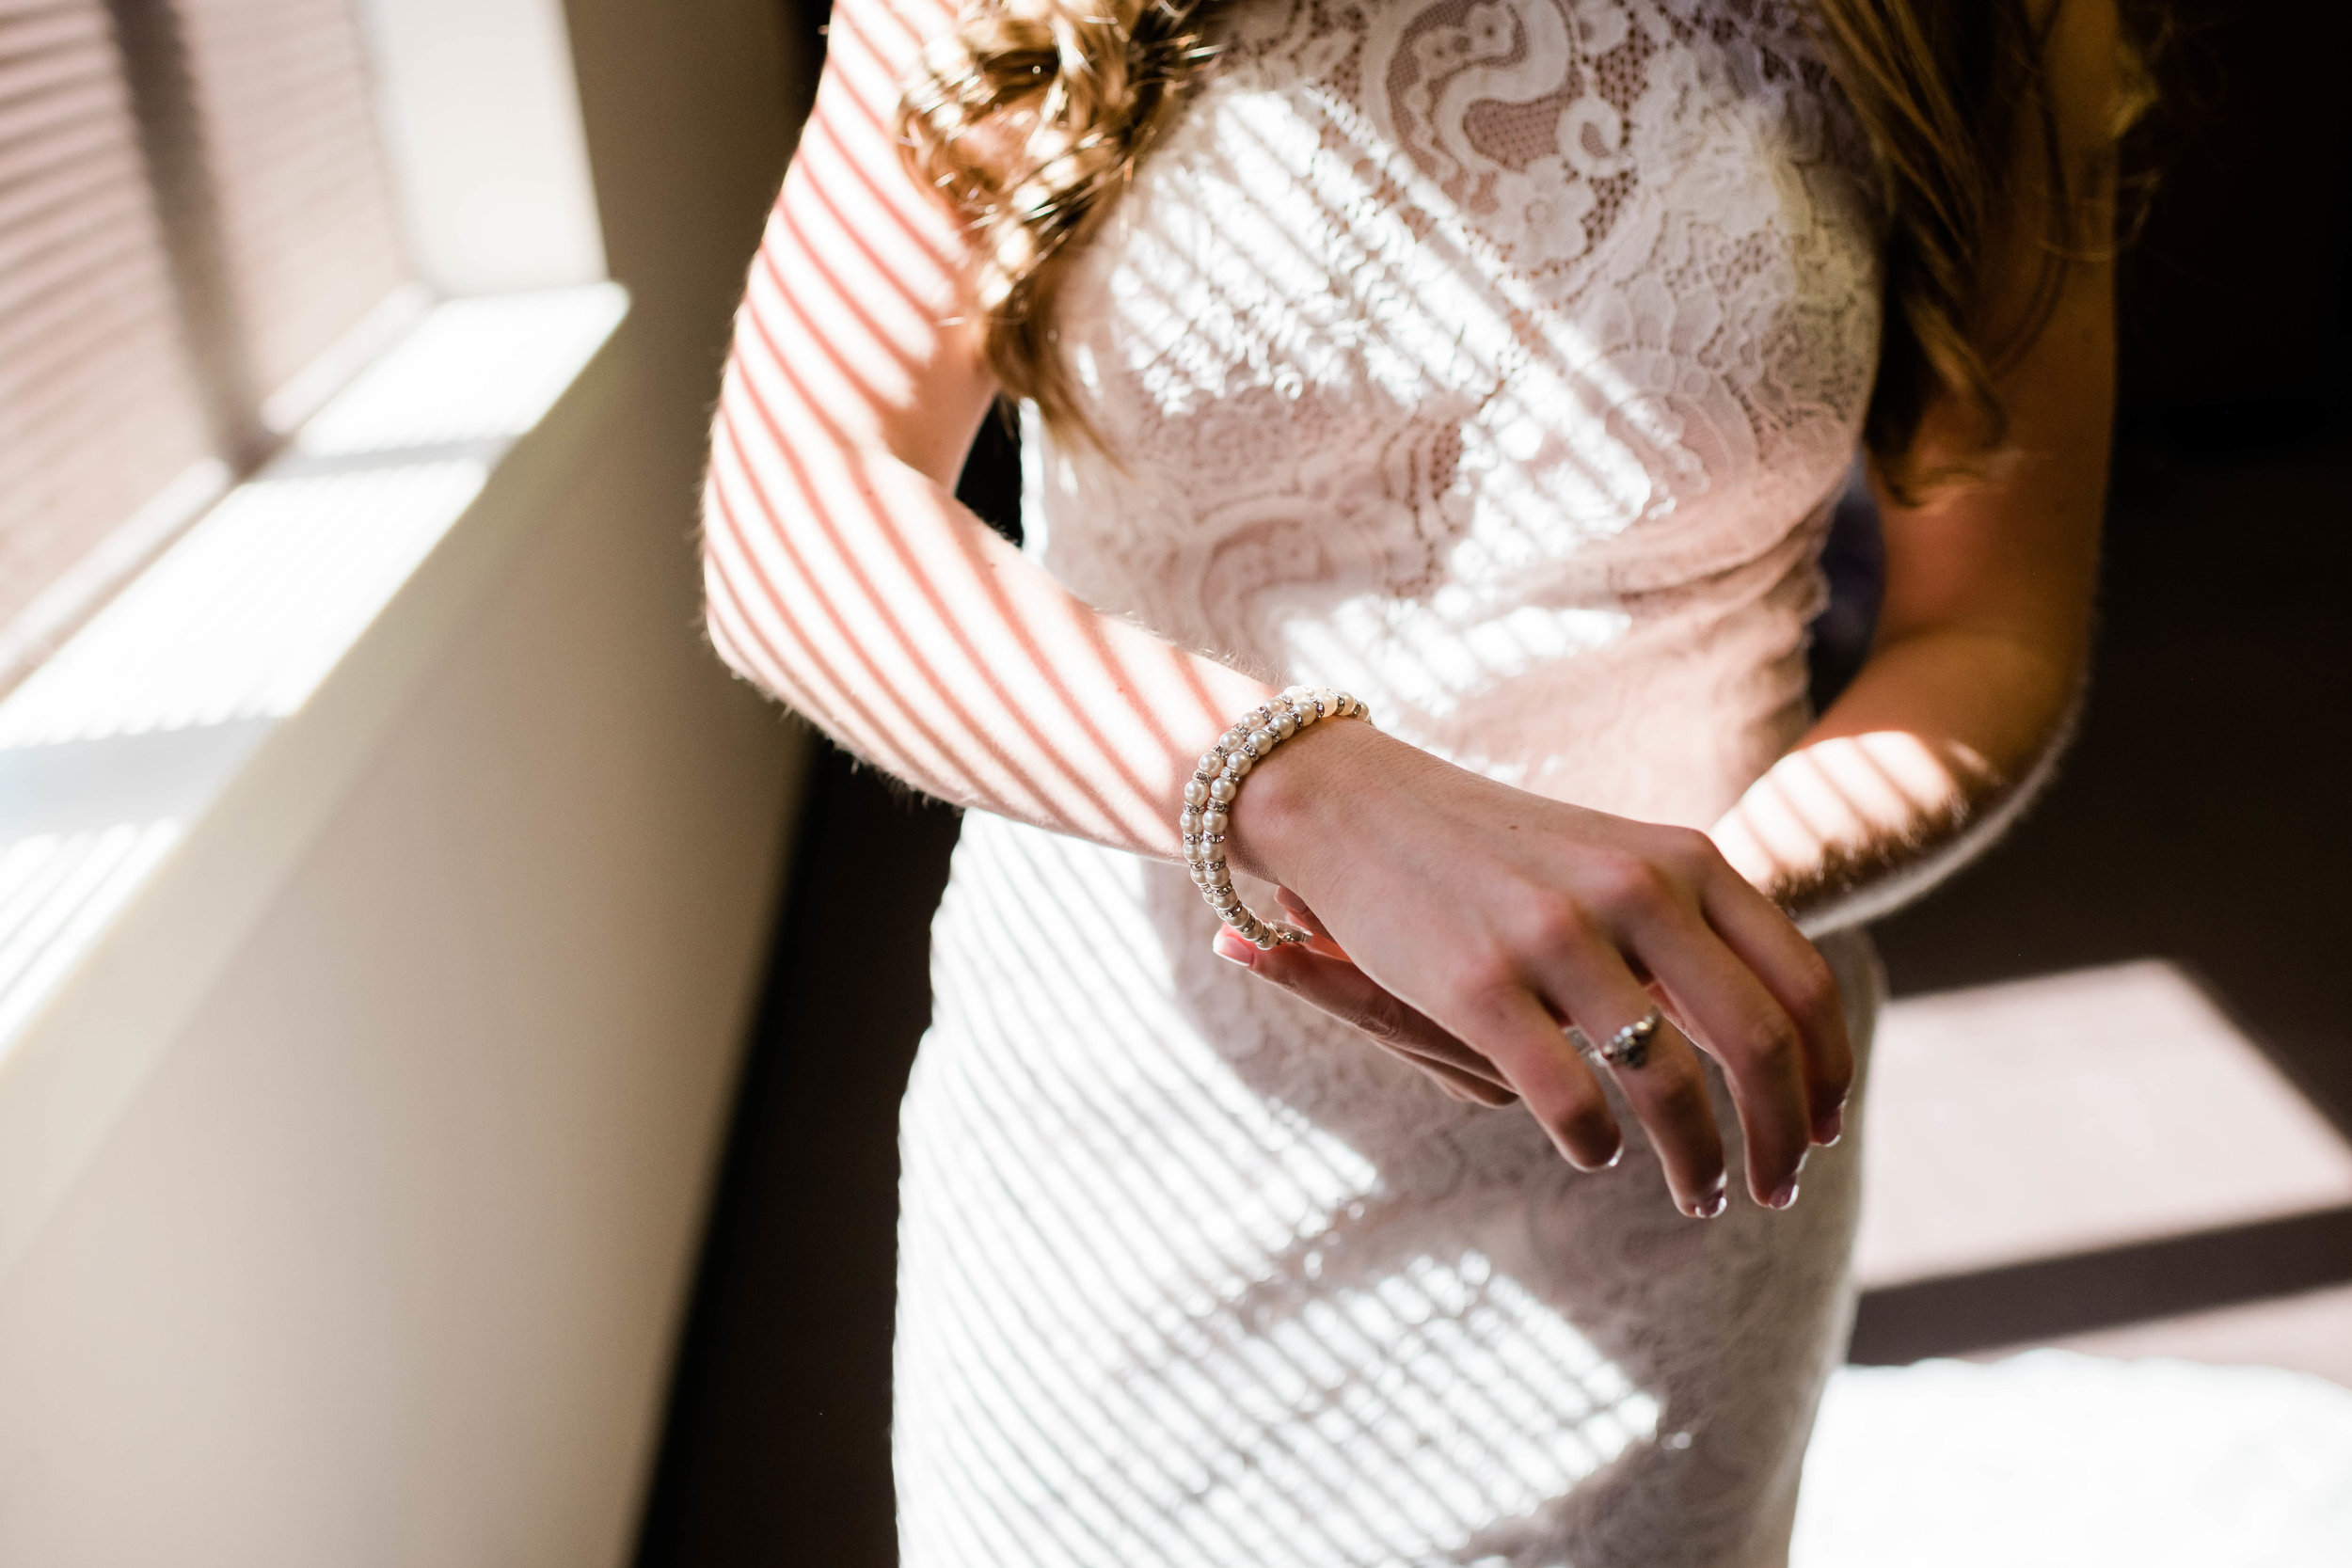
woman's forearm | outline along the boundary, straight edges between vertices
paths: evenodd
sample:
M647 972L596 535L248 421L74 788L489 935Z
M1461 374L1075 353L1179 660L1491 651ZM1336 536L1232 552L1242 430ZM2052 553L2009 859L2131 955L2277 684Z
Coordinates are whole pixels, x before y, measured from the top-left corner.
M930 794L1139 853L1175 857L1182 790L1201 750L1239 714L1269 695L1267 686L1086 606L955 501L948 487L996 386L971 340L964 238L955 219L910 178L892 127L898 84L922 39L952 24L949 4L836 6L824 80L751 273L714 426L704 529L708 629L723 657L871 763Z
M1195 757L1236 715L1270 694L1264 684L1187 653L1079 602L964 510L937 483L888 456L807 439L751 445L728 428L752 396L741 391L723 410L707 506L707 577L711 638L725 658L875 766L934 796L1136 852L1172 859L1179 851L1176 819Z
M1815 936L1883 914L1917 896L1992 844L2035 793L2055 764L2079 700L2081 672L2069 660L2005 641L1954 633L1922 633L1878 649L1850 688L1790 752L1750 787L1711 833L1731 863Z

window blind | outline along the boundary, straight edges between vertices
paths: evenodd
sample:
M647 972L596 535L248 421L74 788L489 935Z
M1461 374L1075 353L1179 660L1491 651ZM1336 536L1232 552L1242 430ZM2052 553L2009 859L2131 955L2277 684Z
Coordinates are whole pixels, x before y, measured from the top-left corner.
M262 412L269 399L406 281L361 35L349 0L0 0L0 629L16 619L152 498L207 457L246 467L265 455L275 436ZM24 672L0 668L0 687Z
M117 526L212 448L211 433L183 347L176 300L133 115L105 9L99 0L0 0L0 626L5 626Z
M279 388L405 280L379 136L371 80L349 0L177 0L195 117L208 170L231 319L239 324L252 387L262 398Z

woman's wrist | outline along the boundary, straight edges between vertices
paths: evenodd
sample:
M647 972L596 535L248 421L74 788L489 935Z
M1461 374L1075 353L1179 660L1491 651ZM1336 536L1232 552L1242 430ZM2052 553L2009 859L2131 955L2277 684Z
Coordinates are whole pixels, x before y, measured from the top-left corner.
M1401 745L1367 723L1326 721L1298 732L1253 769L1230 810L1225 857L1234 870L1268 882L1303 890L1316 882L1316 864L1346 841L1348 801L1358 799L1380 751Z

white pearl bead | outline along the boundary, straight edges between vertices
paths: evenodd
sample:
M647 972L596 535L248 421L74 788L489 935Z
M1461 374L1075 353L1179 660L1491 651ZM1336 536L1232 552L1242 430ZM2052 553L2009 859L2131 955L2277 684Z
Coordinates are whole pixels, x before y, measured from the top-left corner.
M1262 949L1304 940L1304 934L1286 923L1263 921L1248 909L1232 887L1224 856L1224 836L1230 826L1230 809L1241 784L1260 759L1306 726L1333 716L1370 720L1369 705L1331 688L1296 685L1242 717L1200 759L1194 778L1186 784L1180 822L1188 874L1227 925Z

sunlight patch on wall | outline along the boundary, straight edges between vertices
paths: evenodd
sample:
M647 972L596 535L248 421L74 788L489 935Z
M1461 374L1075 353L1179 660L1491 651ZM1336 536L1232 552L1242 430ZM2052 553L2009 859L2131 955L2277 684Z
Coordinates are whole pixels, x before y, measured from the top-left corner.
M215 803L279 723L300 712L466 514L506 449L537 425L612 333L628 305L618 287L599 286L445 303L325 406L274 463L230 493L0 703L0 1057L194 824Z
M178 822L152 821L65 834L40 835L0 846L0 1041L12 1035L31 1005L119 906L181 835Z

